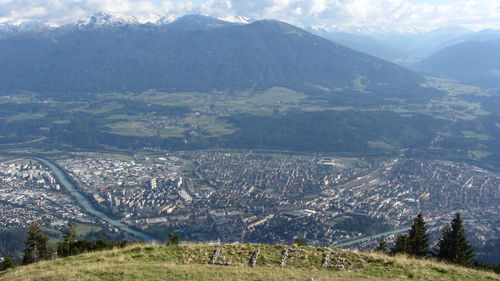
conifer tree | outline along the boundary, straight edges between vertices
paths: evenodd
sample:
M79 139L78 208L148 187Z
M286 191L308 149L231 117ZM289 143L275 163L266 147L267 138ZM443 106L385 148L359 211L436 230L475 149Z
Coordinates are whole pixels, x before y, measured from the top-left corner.
M4 259L0 264L0 271L2 271L7 270L7 269L16 267L16 262L11 252L10 251L6 251L5 254Z
M296 237L294 240L294 244L297 246L307 246L307 242L301 237Z
M377 248L376 247L376 251L383 252L381 253L386 253L387 251L387 244L384 238L383 237L379 240L379 244Z
M77 235L76 231L74 227L71 223L68 223L67 225L67 229L65 235L63 236L64 242L70 243L74 243L76 240Z
M397 237L395 243L395 244L391 250L391 254L395 255L396 254L409 254L410 252L410 248L409 250L410 245L409 244L409 240L408 235L404 234L402 235Z
M72 224L68 223L66 231L63 237L63 241L59 243L58 242L57 252L58 256L62 257L66 257L74 254L73 247L73 245L76 241L76 231Z
M460 213L458 211L451 223L451 227L448 225L444 227L442 236L439 241L438 244L439 249L437 255L438 258L454 263L468 266L473 264L475 255L474 250L467 240Z
M180 242L180 237L176 234L172 232L169 232L168 236L169 240L168 239L167 245L178 245Z
M37 223L35 223L29 226L27 238L25 242L25 248L23 260L23 264L28 264L36 262L41 260L50 259L52 256L52 250L49 245L48 241L49 241L48 237L42 231L40 227Z
M428 251L429 243L429 239L425 225L425 222L421 213L419 213L415 219L410 229L408 238L409 242L409 254L418 257L424 257L428 254L429 250Z
M451 228L450 224L446 224L443 228L441 237L438 241L437 243L437 247L438 247L436 256L440 259L444 260L448 260L448 259L451 255Z

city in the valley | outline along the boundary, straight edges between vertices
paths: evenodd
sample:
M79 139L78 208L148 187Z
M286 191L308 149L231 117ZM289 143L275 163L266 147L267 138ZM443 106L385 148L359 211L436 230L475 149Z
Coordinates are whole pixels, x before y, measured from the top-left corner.
M167 239L167 233L174 232L187 241L211 241L215 243L255 242L288 244L299 236L312 245L374 248L379 238L384 237L390 241L405 230L418 212L425 216L432 235L437 235L444 223L448 221L456 210L462 210L472 242L479 248L499 235L497 225L500 202L500 174L465 162L413 158L404 154L397 157L379 159L338 157L332 155L242 151L190 151L179 152L124 155L80 152L61 155L49 160L59 167L83 195L102 213L160 241ZM96 229L138 239L98 216L90 214L78 199L71 195L51 168L35 157L8 158L3 160L0 167L0 227L23 228L37 220L44 227L62 231L68 222L91 226Z

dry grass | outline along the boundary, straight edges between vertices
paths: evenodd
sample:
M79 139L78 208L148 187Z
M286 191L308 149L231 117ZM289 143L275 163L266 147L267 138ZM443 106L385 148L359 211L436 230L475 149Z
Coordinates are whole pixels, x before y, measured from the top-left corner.
M188 244L177 247L164 247L153 245L139 245L103 252L92 253L20 267L0 274L0 280L16 281L21 280L118 280L122 281L135 280L186 280L190 281L233 280L249 281L270 280L303 281L311 277L318 281L327 280L484 280L500 280L499 275L455 266L430 260L416 260L404 256L390 257L375 253L363 254L349 251L345 269L321 269L321 259L326 248L300 247L307 250L303 259L295 258L289 259L284 269L278 266L282 251L286 246L256 245L241 244L220 246L222 250L221 259L230 261L235 265L229 266L207 264L217 246L198 244ZM250 256L257 247L262 251L257 267L253 268L249 265Z
M394 257L374 252L365 254L371 258L370 263L375 263L392 264L398 267L403 268L408 271L411 275L423 280L500 280L500 276L494 272L484 271L480 271L469 268L446 263L433 259L417 259L404 255L399 255ZM437 275L442 277L436 279Z

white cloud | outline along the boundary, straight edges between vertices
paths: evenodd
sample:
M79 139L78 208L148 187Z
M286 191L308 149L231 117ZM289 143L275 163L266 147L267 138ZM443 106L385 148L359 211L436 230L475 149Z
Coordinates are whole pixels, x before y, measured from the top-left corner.
M390 29L405 28L414 28L426 30L449 25L460 25L474 29L491 28L500 28L500 1L490 0L459 0L451 2L434 1L441 4L427 4L434 2L426 1L420 4L416 1L403 0L249 0L98 0L0 0L0 22L20 22L32 20L37 20L51 24L62 24L76 21L79 18L99 11L129 15L160 14L173 14L180 15L198 13L219 17L241 16L256 19L270 18L282 20L301 26L316 25L326 27L374 27Z
M427 30L443 26L454 25L461 25L474 28L500 28L500 1L484 0L458 0L450 4L416 4L407 0L266 0L249 1L245 0L231 0L229 5L225 4L226 10L217 10L218 13L232 14L254 18L273 18L282 20L302 26L313 25L320 25L326 27L362 27L370 26L390 29L405 28L413 28ZM212 0L205 3L210 3L203 12L212 15L218 15L209 8L222 2L229 2L229 0Z

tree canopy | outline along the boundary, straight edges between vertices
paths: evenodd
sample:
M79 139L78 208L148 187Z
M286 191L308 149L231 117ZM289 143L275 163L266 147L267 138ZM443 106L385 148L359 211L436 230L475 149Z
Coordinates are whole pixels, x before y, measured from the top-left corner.
M475 255L474 250L467 240L460 213L457 212L450 225L446 225L443 229L442 236L438 242L438 251L436 256L441 259L450 262L463 265L472 265L474 261Z
M410 229L408 238L409 240L409 254L419 257L423 257L427 255L429 251L428 249L429 245L429 239L425 225L425 222L421 213L419 213L415 219Z
M419 257L425 257L428 253L429 239L422 214L419 213L414 220L410 230L408 234L401 235L396 239L394 247L390 250L392 254L398 254L402 253Z
M11 252L10 251L6 251L3 261L0 264L0 271L2 271L7 270L7 269L16 267L16 262Z
M52 256L52 248L48 245L49 238L43 232L39 224L35 223L29 227L28 232L27 238L25 242L25 248L23 260L23 264L28 264L36 262L42 260L50 259Z

